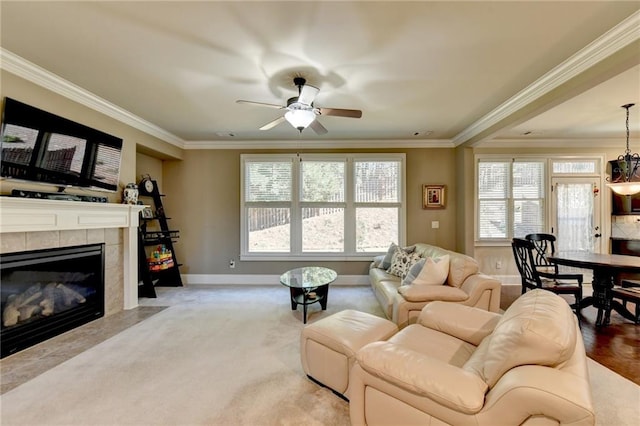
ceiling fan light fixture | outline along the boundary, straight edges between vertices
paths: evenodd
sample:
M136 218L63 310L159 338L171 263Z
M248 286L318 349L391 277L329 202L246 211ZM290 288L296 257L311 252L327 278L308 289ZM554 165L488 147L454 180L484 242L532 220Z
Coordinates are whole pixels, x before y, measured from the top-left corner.
M636 153L631 154L629 146L629 109L636 104L631 103L622 106L626 111L626 149L624 155L618 156L617 165L611 173L616 172L619 176L616 181L611 181L607 177L607 185L611 190L620 195L632 195L640 192L640 181L632 181L640 164L640 156Z
M306 80L301 77L294 77L294 83L298 88L298 96L289 98L285 106L276 104L243 100L237 100L236 103L245 104L249 104L283 110L288 110L285 114L259 128L262 130L270 130L284 121L288 122L301 133L305 129L309 127L318 135L323 135L327 133L327 129L322 124L316 117L320 115L353 118L362 118L362 111L353 109L333 108L319 108L314 105L314 100L319 92L319 88L306 84Z
M308 127L315 119L316 115L313 110L294 109L296 110L289 110L284 116L287 121L295 128L301 131Z

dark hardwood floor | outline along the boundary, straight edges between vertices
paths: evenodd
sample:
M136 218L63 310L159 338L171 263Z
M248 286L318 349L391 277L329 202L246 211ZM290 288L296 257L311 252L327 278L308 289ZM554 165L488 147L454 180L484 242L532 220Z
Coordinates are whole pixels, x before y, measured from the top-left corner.
M610 325L603 327L595 327L597 311L594 307L588 307L582 310L581 329L587 355L592 359L639 385L640 385L640 326L624 318L615 312L612 312Z

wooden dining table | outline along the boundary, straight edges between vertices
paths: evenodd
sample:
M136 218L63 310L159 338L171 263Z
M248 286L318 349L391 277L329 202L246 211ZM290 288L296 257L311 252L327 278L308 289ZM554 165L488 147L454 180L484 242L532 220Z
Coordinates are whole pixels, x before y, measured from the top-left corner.
M610 313L612 309L624 317L635 322L635 316L622 304L612 298L612 289L618 274L625 272L630 273L640 273L640 257L614 254L606 254L587 252L559 252L547 257L549 261L560 265L593 270L593 295L582 299L580 309L589 306L593 306L598 309L596 326L607 326L610 321Z

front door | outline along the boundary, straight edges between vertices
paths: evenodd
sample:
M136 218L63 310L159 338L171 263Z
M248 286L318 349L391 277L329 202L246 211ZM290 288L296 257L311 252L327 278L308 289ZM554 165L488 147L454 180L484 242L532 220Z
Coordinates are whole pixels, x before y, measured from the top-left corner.
M586 177L577 177L565 178L552 178L553 195L552 200L551 231L557 238L556 251L583 251L599 253L602 251L602 245L600 216L600 207L598 185L598 179Z

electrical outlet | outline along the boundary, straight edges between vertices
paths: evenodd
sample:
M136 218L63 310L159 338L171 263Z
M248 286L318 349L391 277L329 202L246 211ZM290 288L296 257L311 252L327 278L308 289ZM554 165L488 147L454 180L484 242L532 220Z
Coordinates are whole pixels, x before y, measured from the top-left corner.
M234 261L233 259L229 261L229 267L232 269L236 268L235 267L235 259Z
M502 267L502 261L497 261L496 264L496 269L501 269Z
M439 221L432 221L431 224L432 229L438 229L439 227Z

